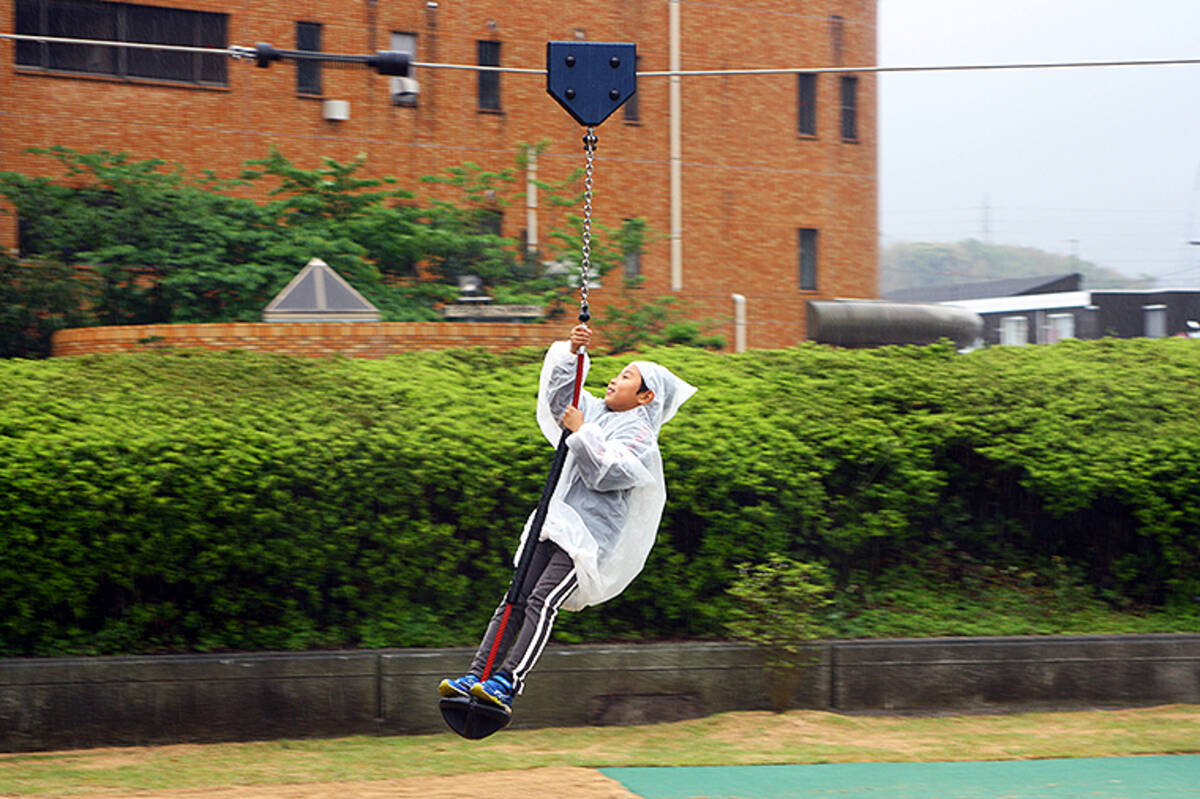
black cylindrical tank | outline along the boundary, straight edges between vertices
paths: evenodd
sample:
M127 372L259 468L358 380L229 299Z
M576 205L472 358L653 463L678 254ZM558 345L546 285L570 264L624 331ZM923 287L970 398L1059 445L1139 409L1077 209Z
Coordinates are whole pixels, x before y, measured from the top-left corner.
M960 350L979 345L983 332L983 320L977 313L952 306L867 300L835 300L823 301L809 300L807 304L807 324L808 338L816 342L846 347L867 347L900 344L928 344L943 338L953 341Z

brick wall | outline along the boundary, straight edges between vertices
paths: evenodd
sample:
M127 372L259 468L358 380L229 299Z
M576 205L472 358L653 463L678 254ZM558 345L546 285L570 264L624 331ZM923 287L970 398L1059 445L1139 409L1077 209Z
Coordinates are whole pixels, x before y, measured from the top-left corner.
M616 228L625 218L644 217L655 234L642 257L645 293L678 296L694 316L718 319L718 333L733 341L731 293L747 297L749 347L781 347L804 340L806 299L877 296L877 163L876 78L864 72L859 77L858 140L841 140L838 74L817 75L817 136L798 136L796 77L789 75L683 78L682 83L683 289L672 290L670 272L669 79L639 78L639 120L627 121L620 109L598 129L594 211L596 223ZM262 70L247 62L228 62L228 86L212 88L50 73L16 65L14 42L1 40L0 165L32 174L58 174L55 162L23 153L26 147L60 145L87 152L106 149L182 163L192 175L207 167L223 177L235 177L246 160L264 157L272 145L303 168L316 167L324 156L344 162L364 153L371 176L396 176L401 186L422 195L441 190L417 180L470 160L490 170L514 166L519 145L546 142L537 177L558 181L583 165L580 127L546 94L542 75L502 74L500 112L479 110L474 71L416 68L421 91L417 108L392 105L388 80L361 66L325 66L321 96L299 95L294 64L284 61ZM331 52L365 53L388 48L392 31L415 34L419 62L474 64L478 40L500 41L502 65L542 68L549 40L634 41L642 72L669 68L667 0L454 0L430 9L424 0L348 3L331 0L155 0L154 5L227 13L229 44L295 47L297 21L322 23L322 47ZM876 58L876 0L748 0L727 6L681 1L683 69L874 65ZM817 291L798 289L797 230L802 227L819 229ZM528 225L521 199L504 210L503 232L517 239ZM322 119L321 99L349 100L350 120L335 122ZM541 194L537 223L542 241L562 215ZM614 278L592 295L597 311L620 298ZM16 244L16 229L11 217L0 215L0 244ZM10 30L16 0L0 0L0 18Z
M554 338L562 338L561 330L542 325L525 325L501 323L349 323L319 322L315 323L254 323L143 325L79 328L56 331L52 341L52 356L65 356L132 351L169 347L227 350L236 349L302 356L334 356L377 358L400 352L458 347L481 347L492 352L524 346L546 347Z

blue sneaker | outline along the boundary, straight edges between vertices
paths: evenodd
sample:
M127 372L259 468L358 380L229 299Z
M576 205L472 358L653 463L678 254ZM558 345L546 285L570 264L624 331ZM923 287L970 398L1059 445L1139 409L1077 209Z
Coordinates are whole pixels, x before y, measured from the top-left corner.
M443 679L438 687L439 696L445 698L452 698L456 697L465 698L469 698L472 687L480 682L479 678L474 675L469 673L457 678L453 678Z
M515 690L512 680L507 674L497 673L485 681L474 684L470 689L471 695L477 698L502 709L505 713L511 714Z

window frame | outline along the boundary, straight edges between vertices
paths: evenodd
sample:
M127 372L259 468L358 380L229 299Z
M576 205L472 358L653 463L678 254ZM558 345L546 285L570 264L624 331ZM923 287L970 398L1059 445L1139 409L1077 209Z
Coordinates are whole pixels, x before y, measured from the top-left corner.
M501 96L500 72L477 70L477 96L478 110L485 112L502 112ZM477 40L477 66L501 66L501 42L494 40Z
M1047 313L1046 320L1047 339L1048 343L1057 343L1064 340L1076 338L1076 318L1073 313Z
M643 248L640 243L636 246L622 248L622 260L623 278L626 283L634 283L642 281L642 262ZM623 225L630 223L633 219L627 218L623 220Z
M323 83L322 62L313 60L296 60L296 93L303 96L323 96ZM296 21L295 26L296 49L300 51L321 52L323 33L323 23L307 21ZM306 41L301 34L315 34L314 40Z
M805 137L816 137L818 133L818 77L816 73L797 73L797 135Z
M858 90L859 80L857 75L842 75L839 82L841 114L840 132L843 141L854 142L859 141L858 128Z
M491 235L499 237L503 236L504 213L502 209L498 207L482 208L478 213L476 219L476 229L479 234L486 235Z
M229 18L228 13L95 0L69 0L73 10L90 12L86 18L71 26L72 16L66 13L68 0L18 0L14 5L14 30L21 34L224 49L228 48ZM209 87L229 86L227 55L146 50L111 46L18 41L14 50L14 63L17 68L37 70L55 74L112 78L133 82L162 83ZM153 33L139 35L135 33L139 28ZM96 27L105 27L105 32L97 34Z
M999 327L999 346L1025 346L1029 344L1029 318L1024 315L1010 315L1001 317ZM1019 335L1013 334L1019 329Z
M1142 306L1143 326L1143 337L1150 338L1162 338L1168 336L1168 307L1164 304L1150 304Z
M797 228L797 250L798 286L801 291L817 291L819 282L818 266L819 262L819 228Z
M831 58L833 64L838 67L843 66L845 41L845 19L841 15L835 14L830 16L829 21L829 27Z

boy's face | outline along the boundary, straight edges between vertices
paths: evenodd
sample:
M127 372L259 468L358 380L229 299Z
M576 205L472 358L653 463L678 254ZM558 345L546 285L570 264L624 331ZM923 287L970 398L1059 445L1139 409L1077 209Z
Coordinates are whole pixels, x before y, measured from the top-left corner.
M653 400L654 394L652 390L639 391L642 381L642 377L636 365L630 364L623 369L618 375L609 382L604 400L608 408L613 411L625 411L648 403Z

